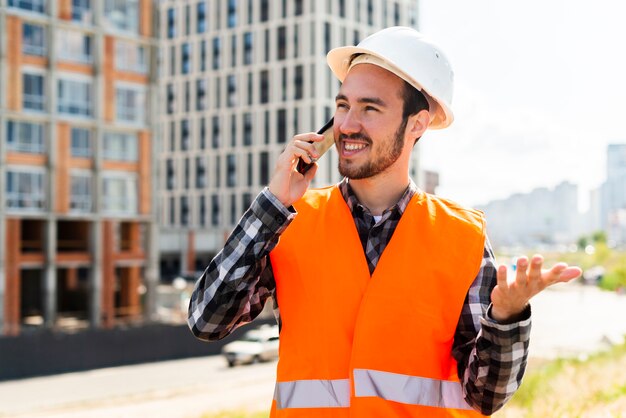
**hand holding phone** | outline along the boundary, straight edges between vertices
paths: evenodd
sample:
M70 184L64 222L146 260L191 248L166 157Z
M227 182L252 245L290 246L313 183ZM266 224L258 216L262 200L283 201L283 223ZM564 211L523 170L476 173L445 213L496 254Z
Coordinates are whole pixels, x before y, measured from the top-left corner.
M333 122L334 118L332 118L316 133L324 135L324 140L320 142L315 142L314 146L320 157L331 147L334 145ZM302 174L305 174L313 165L318 159L311 163L307 163L301 158L300 158L297 165L297 171Z

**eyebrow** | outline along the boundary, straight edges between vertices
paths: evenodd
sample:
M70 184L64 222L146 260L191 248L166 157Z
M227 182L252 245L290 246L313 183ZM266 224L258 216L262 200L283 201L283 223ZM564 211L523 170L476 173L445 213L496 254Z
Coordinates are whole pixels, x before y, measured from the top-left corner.
M375 104L382 107L386 106L386 104L382 99L375 97L362 97L358 99L357 100L358 103L364 103ZM340 93L336 95L335 101L343 100L348 101L348 97Z

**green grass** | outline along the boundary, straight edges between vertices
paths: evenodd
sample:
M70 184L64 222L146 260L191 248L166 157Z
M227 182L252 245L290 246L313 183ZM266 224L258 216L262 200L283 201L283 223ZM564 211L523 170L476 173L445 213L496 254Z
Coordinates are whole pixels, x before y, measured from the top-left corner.
M507 405L495 416L500 417L592 417L596 416L621 417L626 409L626 343L582 359L561 359L540 363L531 364L520 388Z

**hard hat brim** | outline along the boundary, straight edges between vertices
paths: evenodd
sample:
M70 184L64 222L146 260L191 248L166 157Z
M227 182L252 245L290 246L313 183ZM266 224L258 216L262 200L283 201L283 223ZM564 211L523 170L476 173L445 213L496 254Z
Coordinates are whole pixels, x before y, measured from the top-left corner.
M434 98L429 91L422 86L419 82L398 68L398 66L387 58L369 49L356 46L347 46L331 49L327 55L327 62L331 70L340 82L343 82L349 71L352 57L356 54L369 54L383 61L383 65L379 62L373 63L387 70L404 80L424 94L429 103L431 118L430 129L442 129L450 125L454 119L452 112L447 103Z

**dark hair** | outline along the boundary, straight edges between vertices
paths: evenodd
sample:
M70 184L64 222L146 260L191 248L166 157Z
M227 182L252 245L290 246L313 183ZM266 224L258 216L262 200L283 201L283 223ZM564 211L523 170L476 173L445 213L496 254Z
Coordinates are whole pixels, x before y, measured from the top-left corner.
M423 110L429 110L429 104L425 97L421 92L404 80L403 81L403 86L402 97L404 102L403 105L403 119L406 119L410 116L418 113Z

